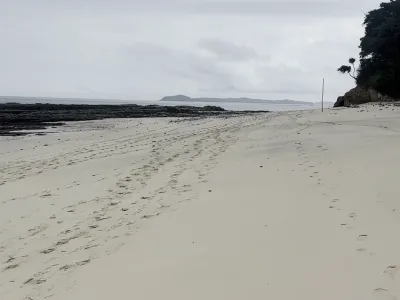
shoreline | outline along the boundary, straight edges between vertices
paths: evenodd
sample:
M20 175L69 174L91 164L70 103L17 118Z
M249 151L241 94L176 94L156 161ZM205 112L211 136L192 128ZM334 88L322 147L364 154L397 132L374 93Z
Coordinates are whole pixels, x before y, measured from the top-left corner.
M400 135L400 107L387 104L321 111L299 111L245 115L229 118L172 119L168 118L114 119L68 123L58 133L41 136L16 137L11 140L0 140L0 230L0 299L43 299L47 297L57 300L78 299L161 299L275 299L334 300L348 298L359 300L400 298L400 242L395 238L400 229L400 210L398 182Z
M264 113L269 111L229 111L217 106L207 105L203 107L187 106L141 105L133 104L102 105L96 104L58 104L40 103L32 104L10 103L0 103L0 136L22 136L30 134L29 130L37 130L34 134L45 135L46 131L39 131L51 127L65 126L65 122L80 121L86 121L123 118L131 119L134 118L157 118L178 117L182 118L191 117L230 116L235 116L247 114Z

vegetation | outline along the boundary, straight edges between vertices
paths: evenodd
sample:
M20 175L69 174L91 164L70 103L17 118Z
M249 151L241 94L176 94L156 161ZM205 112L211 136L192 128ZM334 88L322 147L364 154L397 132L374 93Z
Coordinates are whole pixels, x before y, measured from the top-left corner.
M356 59L354 58L350 58L349 60L349 64L351 65L343 65L337 70L340 72L344 74L346 74L346 73L351 77L356 80L356 69L355 65Z
M366 88L372 88L381 93L396 98L400 97L400 0L390 0L390 2L381 3L379 8L371 11L365 15L364 23L365 29L365 35L361 38L360 49L360 58L359 67L356 69L354 65L355 59L351 58L349 61L350 65L343 65L338 70L339 72L346 73L356 80L357 85Z

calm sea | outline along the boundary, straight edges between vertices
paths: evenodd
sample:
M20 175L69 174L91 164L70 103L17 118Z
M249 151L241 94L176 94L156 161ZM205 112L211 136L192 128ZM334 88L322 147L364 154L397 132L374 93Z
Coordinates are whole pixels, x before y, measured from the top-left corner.
M201 106L212 105L223 107L224 109L237 111L250 110L282 111L299 110L320 109L321 103L315 103L314 105L294 104L280 104L258 103L240 103L218 102L213 103L211 102L184 102L152 101L141 101L119 100L88 99L84 99L48 98L43 99L39 98L14 97L0 97L0 103L15 102L26 104L31 103L40 103L63 104L90 104L94 105L99 104L110 104L114 105L123 104L154 105L176 106L181 105ZM327 103L325 107L331 107L333 103Z

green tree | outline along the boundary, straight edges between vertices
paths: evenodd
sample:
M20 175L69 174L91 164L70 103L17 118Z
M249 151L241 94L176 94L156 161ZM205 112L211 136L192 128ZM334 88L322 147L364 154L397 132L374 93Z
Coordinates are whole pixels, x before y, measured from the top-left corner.
M354 58L350 58L349 60L349 64L351 65L342 65L339 69L338 67L338 71L344 74L346 74L346 73L351 77L356 80L356 69L355 65L356 59Z
M364 22L365 30L365 36L361 38L360 49L360 63L356 80L358 85L366 87L371 87L383 94L395 97L400 97L400 0L390 0L390 2L381 3L379 8L371 11L366 14Z

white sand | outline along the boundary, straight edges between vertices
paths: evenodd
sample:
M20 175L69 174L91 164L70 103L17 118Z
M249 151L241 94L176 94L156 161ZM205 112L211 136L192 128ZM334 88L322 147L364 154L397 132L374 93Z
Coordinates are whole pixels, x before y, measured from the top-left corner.
M167 120L115 120L75 123L63 128L62 133L20 138L1 138L0 145L0 299L105 299L302 299L306 300L379 299L397 299L400 295L400 107L367 106L342 110L295 112L222 119L210 119L175 122Z

